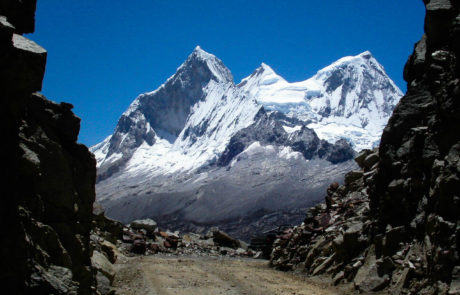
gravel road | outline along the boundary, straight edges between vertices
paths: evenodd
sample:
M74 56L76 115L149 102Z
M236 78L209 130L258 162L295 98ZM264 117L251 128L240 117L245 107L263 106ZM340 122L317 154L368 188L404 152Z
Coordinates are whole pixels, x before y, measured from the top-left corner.
M116 294L123 295L164 295L169 294L198 295L215 295L219 294L232 295L240 294L255 295L286 294L309 295L343 294L352 293L348 286L337 289L330 286L320 279L313 280L296 274L277 271L269 268L267 260L237 259L206 257L171 257L154 255L156 256L145 256L121 259L116 265L117 273L114 284L116 289Z

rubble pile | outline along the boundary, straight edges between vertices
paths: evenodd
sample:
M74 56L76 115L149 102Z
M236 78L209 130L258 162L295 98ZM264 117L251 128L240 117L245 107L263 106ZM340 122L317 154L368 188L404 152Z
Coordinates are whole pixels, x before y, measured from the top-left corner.
M123 224L119 222L106 217L104 209L98 202L94 202L93 207L93 211L92 228L90 238L90 245L92 250L91 263L95 273L96 287L98 294L103 295L107 295L114 294L113 282L116 274L115 268L113 265L120 257L124 256L117 247L118 241L122 239L123 233Z
M328 274L332 276L335 284L344 281L352 281L356 275L359 267L363 265L370 242L369 234L371 225L369 218L369 196L365 184L374 178L378 167L378 150L364 150L357 156L356 161L362 170L349 172L345 177L344 186L334 182L328 187L326 201L310 208L302 225L298 226L275 241L269 265L281 270L300 270L311 275ZM376 286L375 291L379 288L383 286Z
M261 252L249 249L246 243L230 236L217 228L212 228L204 235L193 233L182 234L178 231L172 232L168 230L164 231L157 227L156 222L150 219L145 219L134 221L124 228L122 238L118 244L120 251L128 256L136 254L147 255L151 255L161 253L175 255L210 256L247 257L253 257L257 258L261 257Z

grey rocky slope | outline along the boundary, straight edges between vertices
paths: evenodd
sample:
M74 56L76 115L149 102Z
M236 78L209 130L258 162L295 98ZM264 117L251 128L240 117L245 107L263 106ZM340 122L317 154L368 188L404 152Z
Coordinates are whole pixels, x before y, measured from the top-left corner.
M322 197L321 193L331 181L342 181L344 172L353 167L354 148L375 144L375 136L380 133L393 107L399 99L400 92L369 52L339 60L308 80L290 84L264 64L239 84L235 84L230 72L219 59L197 47L172 77L156 90L139 96L121 117L114 133L101 143L91 148L98 162L97 198L106 209L109 216L124 222L147 217L155 219L163 226L177 227L181 229L204 231L212 225L220 225L232 235L248 239L249 229L265 230L280 223L300 222L300 215L292 214L310 206Z
M302 225L294 229L293 233L278 241L272 255L271 265L283 269L298 268L313 275L326 273L332 276L335 282L352 281L360 291L368 292L386 289L392 294L460 294L460 224L458 212L460 212L460 136L456 129L460 124L460 68L459 64L460 50L460 7L457 1L430 0L426 2L425 34L417 44L404 69L404 76L408 84L408 91L397 106L384 131L378 153L364 152L357 160L363 170L347 174L344 186L331 186L327 193L326 202L311 210Z

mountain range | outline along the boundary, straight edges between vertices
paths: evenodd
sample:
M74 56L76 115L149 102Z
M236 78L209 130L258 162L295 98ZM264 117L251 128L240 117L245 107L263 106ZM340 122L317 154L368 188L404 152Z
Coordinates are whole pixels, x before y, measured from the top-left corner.
M324 197L325 188L332 182L343 180L343 174L356 166L352 160L356 151L373 148L378 145L382 131L402 93L371 53L367 51L355 56L343 57L305 81L289 83L264 62L249 76L236 85L230 71L219 59L198 46L170 78L156 90L139 95L121 116L113 134L90 149L96 155L98 172L96 189L97 199L106 209L107 215L127 223L138 218L150 217L158 221L160 225L176 229L202 232L215 225L238 237L246 239L255 231L261 231L282 223L297 223L302 220L306 209Z

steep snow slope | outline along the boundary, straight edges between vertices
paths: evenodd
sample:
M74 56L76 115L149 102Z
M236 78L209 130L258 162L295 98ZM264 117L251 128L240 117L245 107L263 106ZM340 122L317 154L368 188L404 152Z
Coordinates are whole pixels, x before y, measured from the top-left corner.
M122 115L112 136L104 142L91 150L102 160L98 161L99 179L103 179L120 170L132 158L131 166L137 166L137 162L142 159L145 152L150 155L146 168L150 168L151 161L155 162L156 158L163 158L169 151L177 161L165 163L161 162L156 166L166 168L176 167L171 172L184 167L175 166L179 163L184 163L191 158L186 156L182 150L178 150L179 145L174 145L178 137L184 129L193 106L202 101L211 102L228 89L229 85L233 85L233 78L230 72L218 58L202 50L198 45L190 56L177 70L175 74L156 90L141 95L135 99L128 109ZM202 157L197 161L202 164Z
M345 57L318 72L315 76L302 82L290 83L278 75L267 65L263 64L251 75L243 80L238 86L244 90L248 96L253 97L267 109L282 112L291 117L297 118L309 123L308 127L314 129L320 138L333 142L341 138L345 138L351 142L356 150L377 146L382 131L394 107L402 95L401 91L386 74L383 68L368 51L356 56Z

